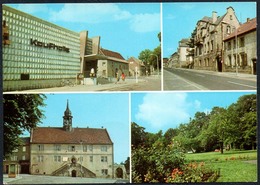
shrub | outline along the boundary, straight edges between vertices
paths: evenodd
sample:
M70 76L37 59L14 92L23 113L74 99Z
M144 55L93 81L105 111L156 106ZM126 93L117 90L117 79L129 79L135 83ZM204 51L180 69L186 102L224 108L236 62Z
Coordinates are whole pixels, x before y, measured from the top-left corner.
M157 143L153 143L155 144L151 147L143 147L133 148L132 151L132 180L134 183L155 182L165 182L165 177L166 177L170 174L172 169L174 168L178 168L184 164L184 153L181 152L177 149L173 147L173 145L164 146Z
M186 165L184 165L180 168L177 168L173 169L171 175L165 179L165 182L170 183L174 183L179 182L183 183L195 182L215 182L219 176L219 171L215 171L211 169L208 167L206 167L204 162L200 162L202 163L190 163Z

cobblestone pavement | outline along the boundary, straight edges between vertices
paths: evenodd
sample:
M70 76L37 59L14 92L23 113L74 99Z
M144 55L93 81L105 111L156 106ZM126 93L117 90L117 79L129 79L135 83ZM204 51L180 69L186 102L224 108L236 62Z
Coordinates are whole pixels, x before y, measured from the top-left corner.
M115 179L90 178L72 177L65 177L53 176L37 175L21 174L17 176L19 177L13 178L8 178L7 175L4 175L3 178L3 184L83 184L81 183L86 184L105 183L115 183L119 180Z

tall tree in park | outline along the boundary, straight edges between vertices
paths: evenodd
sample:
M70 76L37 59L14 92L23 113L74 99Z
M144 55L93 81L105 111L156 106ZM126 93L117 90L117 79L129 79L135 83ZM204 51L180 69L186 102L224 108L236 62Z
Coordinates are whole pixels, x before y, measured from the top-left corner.
M255 149L257 137L256 139L257 131L257 111L256 107L257 105L256 103L257 99L256 94L251 94L249 95L245 95L240 97L237 102L229 106L229 113L231 116L232 121L233 125L233 131L236 135L233 136L233 142L237 148L244 148L249 146L253 149Z
M12 151L18 148L21 142L19 136L25 131L29 131L37 126L37 124L41 123L41 120L44 116L43 111L38 107L45 106L44 101L47 97L45 95L35 94L4 94L3 97L3 112L4 110L3 119L4 123L3 127L4 131L3 135L4 147L4 158L13 152Z

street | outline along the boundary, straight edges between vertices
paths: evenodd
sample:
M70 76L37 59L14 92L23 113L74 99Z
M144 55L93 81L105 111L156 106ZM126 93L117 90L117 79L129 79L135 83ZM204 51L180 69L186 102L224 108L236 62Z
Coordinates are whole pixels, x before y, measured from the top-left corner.
M178 68L170 69L168 68L163 70L164 83L163 81L164 86L164 90L256 90L257 88L256 79L256 75L246 74L240 74L224 72L204 71L200 70L188 69L182 69Z

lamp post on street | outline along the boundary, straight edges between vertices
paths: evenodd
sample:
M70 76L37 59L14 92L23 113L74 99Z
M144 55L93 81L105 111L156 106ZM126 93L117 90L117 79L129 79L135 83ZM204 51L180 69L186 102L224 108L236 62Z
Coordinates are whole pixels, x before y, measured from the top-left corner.
M159 69L158 56L154 54L150 54L150 57L152 55L156 56L157 61L157 65L158 77L159 75Z

